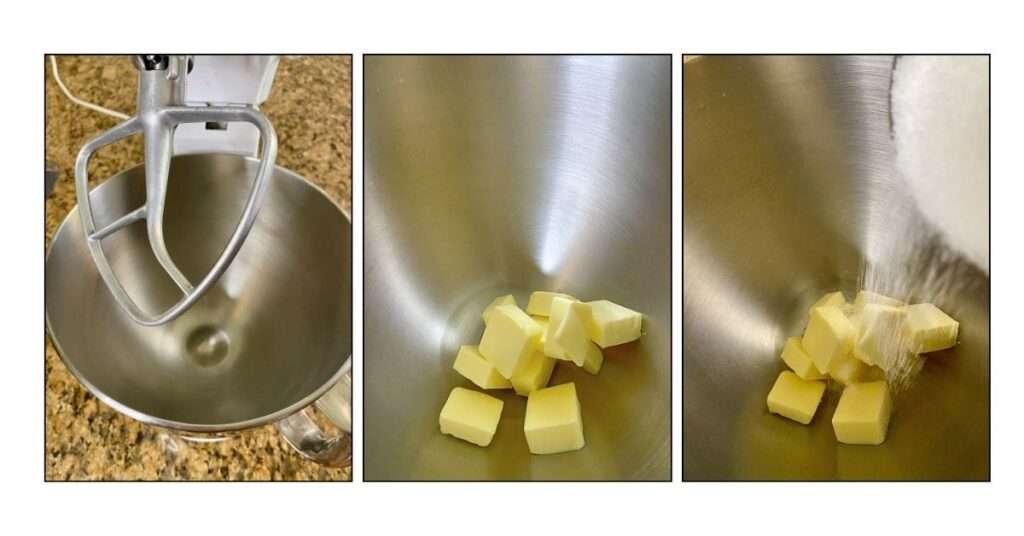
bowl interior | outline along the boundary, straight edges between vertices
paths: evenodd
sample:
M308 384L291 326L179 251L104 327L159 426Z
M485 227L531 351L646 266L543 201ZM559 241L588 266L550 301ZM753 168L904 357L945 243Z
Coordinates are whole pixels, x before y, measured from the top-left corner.
M691 480L770 479L986 479L989 471L989 277L950 251L915 209L896 174L889 111L889 94L893 57L741 57L702 57L684 66L684 260L683 315L684 479ZM911 387L898 395L887 441L878 448L837 444L830 419L840 392L829 392L809 427L768 414L765 399L778 373L786 367L778 357L786 338L802 334L809 305L826 292L843 289L849 301L862 286L910 301L931 301L961 322L960 345L928 356Z
M50 334L67 366L94 394L129 415L156 424L199 431L241 428L265 422L304 405L331 385L351 351L350 225L342 212L321 191L293 173L278 167L272 176L259 216L240 252L220 280L196 305L174 321L154 328L135 324L117 305L97 273L85 242L77 209L71 211L54 238L46 263L46 310ZM172 162L164 224L169 253L193 284L207 273L235 227L256 170L256 160L227 155L179 155ZM180 292L155 261L142 222L104 240L103 246L126 290L144 310L160 311L182 298ZM112 177L91 192L96 221L100 226L143 204L145 197L144 171L141 165Z
M547 57L473 57L367 58L366 66L365 434L367 479L666 479L670 477L671 143L670 61L667 57ZM531 290L565 291L585 300L605 298L645 313L645 335L640 341L607 350L604 368L595 377L565 363L557 366L550 384L576 382L581 403L587 447L578 452L548 456L530 456L522 430L526 401L507 390L488 392L506 401L498 430L490 448L480 448L439 433L438 414L453 386L475 387L451 369L459 345L478 343L483 327L480 312L495 297L512 292L523 307Z

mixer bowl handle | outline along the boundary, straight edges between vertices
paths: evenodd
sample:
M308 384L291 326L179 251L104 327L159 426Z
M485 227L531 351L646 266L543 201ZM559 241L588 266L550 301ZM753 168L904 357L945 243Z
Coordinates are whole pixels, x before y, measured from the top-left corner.
M312 405L275 423L275 427L288 443L292 447L302 456L329 467L344 467L351 464L352 453L351 430L351 395L352 389L351 360L347 360L344 366L345 371L339 381L326 393ZM333 435L324 431L313 418L314 407L325 414L331 422L341 431Z
M161 109L144 121L137 116L122 123L86 143L77 157L75 168L76 191L87 245L99 273L118 304L137 323L148 326L157 326L177 318L197 301L218 281L239 251L254 223L272 171L277 151L277 140L275 132L269 120L255 108L244 106L222 106L212 107L174 106ZM88 161L98 149L138 132L144 132L147 145L169 142L177 124L198 122L246 122L258 127L262 142L261 158L254 182L241 214L239 222L221 254L205 277L194 288L170 258L163 240L162 219L170 152L163 152L167 159L150 163L161 168L154 173L147 173L147 196L145 204L98 230L93 216L88 187ZM143 311L128 294L113 270L101 246L102 239L142 219L147 220L151 246L158 261L183 292L183 298L165 311L154 315Z

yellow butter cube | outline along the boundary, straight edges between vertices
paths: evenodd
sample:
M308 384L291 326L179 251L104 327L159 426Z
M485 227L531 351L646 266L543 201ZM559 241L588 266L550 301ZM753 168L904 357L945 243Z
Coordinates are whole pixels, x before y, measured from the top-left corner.
M488 446L493 438L503 409L503 401L485 394L456 386L451 392L441 411L439 422L441 432L483 447Z
M829 371L834 360L846 356L852 349L856 331L850 320L838 307L830 306L821 306L811 310L809 321L802 339L803 347L812 360L819 371Z
M550 357L561 360L570 360L564 350L555 339L554 335L556 330L561 324L573 300L557 297L552 300L549 319L544 337L544 353Z
M537 350L526 362L512 377L510 381L516 393L522 396L527 396L532 392L538 389L545 387L550 379L555 366L556 360L543 354L544 352Z
M846 301L844 295L839 290L825 295L811 306L811 310L823 306L828 306L839 307L845 305Z
M576 298L566 294L554 292L536 291L531 294L528 303L526 310L528 314L533 315L546 316L550 316L550 310L552 302L554 298L561 298L576 302Z
M494 299L484 310L482 314L483 321L486 324L488 320L488 316L494 308L500 305L511 305L518 306L516 301L513 295L509 294L510 295L501 296Z
M904 324L904 335L909 339L912 351L919 353L928 353L952 347L956 345L959 323L932 304L928 303L911 305L906 307L906 320Z
M886 305L894 307L902 307L905 303L897 299L877 293L864 290L860 290L854 300L854 307L858 310L863 309L864 306L868 304L873 304Z
M893 361L896 355L900 352L902 327L905 317L905 308L873 303L866 303L860 312L857 321L857 328L859 332L853 348L853 355L861 361L869 365L883 366Z
M885 441L892 408L892 400L886 382L882 381L859 383L847 386L843 392L832 419L832 423L837 440L845 444L878 445Z
M513 387L511 383L498 372L496 368L479 353L477 346L464 345L460 349L455 360L453 367L457 372L478 386L484 389L500 389Z
M537 316L532 314L531 317L536 323L541 330L541 336L539 344L542 350L546 342L546 335L548 327L549 321L548 317Z
M849 353L852 355L856 349L857 341L861 333L860 324L860 316L859 312L852 311L853 306L848 304L847 306L841 308L841 309L853 328L853 335L852 342Z
M582 314L588 305L573 301L554 334L555 340L559 347L563 349L565 353L573 363L582 367L588 359L593 360L595 351L601 352L588 336L584 324Z
M588 337L595 343L602 348L624 344L640 338L642 323L642 314L607 300L595 300L587 303L578 309L583 319Z
M534 321L515 305L498 305L491 313L479 346L479 351L498 371L504 378L511 378L539 346L540 329Z
M806 353L799 337L792 337L786 340L781 357L788 367L794 371L801 378L807 380L825 379L825 375L818 371L810 357Z
M804 380L791 371L783 371L778 377L767 398L767 404L769 411L803 424L807 424L812 420L818 406L822 399L825 388L825 382Z
M855 357L851 352L842 357L835 359L832 364L832 368L829 370L828 375L835 380L844 385L848 385L862 381L870 366Z
M534 454L551 454L577 450L585 446L581 410L574 383L568 383L537 390L531 393L528 398L524 425L524 429L530 452Z
M858 325L859 311L855 309L854 305L850 303L845 303L838 306L843 313L851 322L855 327Z
M584 358L582 365L579 365L587 372L594 375L598 374L603 364L603 353L599 346L592 344L587 347L587 353Z

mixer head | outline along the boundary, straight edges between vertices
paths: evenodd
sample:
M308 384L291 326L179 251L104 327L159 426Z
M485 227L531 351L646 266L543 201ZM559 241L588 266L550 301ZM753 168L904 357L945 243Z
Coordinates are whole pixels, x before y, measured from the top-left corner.
M76 189L83 227L89 251L99 273L118 304L136 323L149 326L165 324L184 313L214 285L236 256L254 223L267 186L267 181L273 170L277 147L276 135L270 121L251 104L233 104L212 106L186 104L185 99L189 75L194 65L191 56L155 55L135 56L135 64L139 71L137 114L85 144L78 155L75 166ZM164 240L163 217L175 130L178 125L192 123L226 123L248 122L258 129L262 143L259 167L237 226L210 271L196 285L185 276L170 257ZM88 162L98 149L137 133L143 134L145 167L146 199L142 206L99 228L94 220L88 185ZM182 299L164 311L155 314L142 310L128 294L113 270L101 244L101 240L141 220L145 220L148 238L156 260L183 293Z

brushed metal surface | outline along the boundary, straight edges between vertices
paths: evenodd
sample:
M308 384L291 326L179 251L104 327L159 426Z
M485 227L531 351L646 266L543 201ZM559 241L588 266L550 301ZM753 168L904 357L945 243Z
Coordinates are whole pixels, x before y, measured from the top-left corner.
M896 175L888 105L893 57L738 57L699 57L684 65L684 113L683 466L685 480L776 479L988 479L989 473L989 277L951 254L915 210ZM961 322L961 344L956 348L930 355L912 387L897 398L887 442L877 448L836 443L830 420L839 392L829 392L809 427L767 413L765 398L783 364L778 357L786 337L801 334L809 305L823 293L841 288L850 300L863 284L913 300L931 300ZM892 256L916 236L921 240L912 255Z
M56 233L46 260L46 311L48 330L65 364L90 391L112 407L143 422L182 430L209 432L241 429L272 422L309 405L339 380L351 351L350 225L344 214L323 192L294 173L275 166L258 219L238 255L216 285L185 314L166 324L152 328L136 323L118 306L96 271L84 239L77 208L71 211ZM255 159L223 154L178 156L172 159L164 224L167 247L184 273L193 278L208 272L236 226L259 161ZM116 273L143 307L159 310L180 299L181 293L152 256L144 225L132 225L102 243ZM101 225L140 205L145 199L145 173L141 165L112 177L91 191L94 215Z
M670 479L671 147L671 67L669 57L490 57L367 57L365 64L365 478L372 480L435 479ZM482 332L481 311L493 297L512 292L524 307L530 290L562 290L584 299L606 298L645 313L646 335L638 342L607 350L604 367L596 377L568 365L557 366L551 385L575 380L581 401L587 447L577 452L546 456L530 456L522 429L526 400L507 391L489 391L506 402L492 446L484 449L439 433L438 412L454 386L472 386L451 369L459 345L477 343Z

